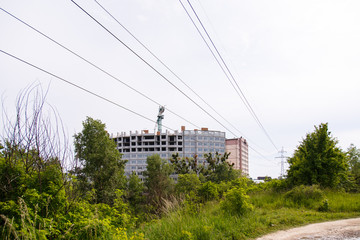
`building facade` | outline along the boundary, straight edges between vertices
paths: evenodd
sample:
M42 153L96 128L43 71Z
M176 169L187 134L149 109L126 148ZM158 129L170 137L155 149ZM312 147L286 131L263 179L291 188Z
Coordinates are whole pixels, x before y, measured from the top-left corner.
M157 154L163 159L170 159L174 153L178 153L180 157L192 157L197 154L199 163L203 163L205 153L216 153L225 154L225 133L218 131L210 131L206 128L202 128L201 130L185 130L185 127L181 127L181 131L176 131L172 132L168 131L162 133L158 132L154 133L150 133L146 130L139 132L138 131L127 134L123 132L116 135L112 135L111 137L116 143L118 151L123 154L122 158L128 160L128 161L125 167L125 174L130 175L133 171L141 178L143 179L143 173L146 169L146 161L147 157L152 155Z
M242 170L243 174L244 174L248 176L249 174L249 165L248 144L246 140L246 139L242 138L228 139L226 139L226 152L230 153L228 160L230 163L234 164L234 169Z

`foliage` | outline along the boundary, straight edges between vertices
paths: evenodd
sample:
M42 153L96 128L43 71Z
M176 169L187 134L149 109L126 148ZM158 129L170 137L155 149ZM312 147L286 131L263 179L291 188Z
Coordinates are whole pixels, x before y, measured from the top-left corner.
M189 174L193 173L198 174L203 172L204 170L204 166L199 164L198 165L197 155L196 155L192 158L184 157L186 158L180 158L178 153L174 153L170 159L169 159L171 164L174 166L174 170L176 174Z
M143 205L145 204L144 188L144 185L140 178L137 176L135 172L133 172L129 177L127 181L126 190L126 198L129 203L132 210L135 215L142 214L140 213L144 211L144 209Z
M254 210L243 215L233 215L229 218L229 214L221 209L221 205L215 201L205 203L198 214L194 214L187 212L174 212L158 220L150 222L141 226L140 229L144 234L145 238L150 240L157 239L180 239L190 234L195 239L207 239L211 240L220 239L228 240L235 239L255 239L267 233L283 230L312 223L334 220L344 218L359 217L360 202L358 201L360 194L356 193L331 192L325 191L326 197L330 206L328 211L322 212L315 209L300 208L294 205L287 207L285 206L289 200L287 200L283 197L284 193L276 193L260 191L256 193L252 193L249 199L250 203L255 198L259 200L254 204ZM275 204L271 201L279 202Z
M220 203L222 209L228 213L242 215L249 211L253 210L253 206L249 202L249 197L246 193L245 189L243 188L238 187L234 187L225 193L224 198Z
M148 199L148 203L149 203L156 207L154 208L155 212L162 206L162 199L167 199L173 192L174 185L173 181L170 177L174 170L172 165L165 160L161 159L159 155L154 155L147 157L147 169L142 173L145 177L145 183Z
M134 172L126 181L123 173L124 165L114 143L108 136L105 130L105 124L91 118L83 122L83 131L75 136L75 147L76 157L81 165L71 171L64 170L65 154L68 148L62 149L61 142L49 133L54 132L47 120L41 120L42 96L34 100L33 114L22 114L28 107L26 101L31 98L27 95L18 101L16 123L8 122L6 133L0 145L0 239L106 239L129 240L158 239L241 239L254 238L263 233L308 222L334 218L358 216L360 209L359 194L321 190L319 186L298 186L285 193L290 187L289 182L282 180L272 180L258 185L246 178L241 176L226 162L228 154L207 155L207 164L198 167L196 159L181 159L176 156L172 164L156 155L148 157L144 185ZM298 159L315 159L312 163L323 168L330 167L318 159L326 159L328 163L343 156L341 151L334 150L336 144L326 131L319 131L319 135L311 135L311 141L317 144L304 143L305 157L299 153L293 154ZM354 146L346 153L352 175L356 176L358 157L358 150ZM318 181L325 179L326 187L331 179L338 183L346 172L340 172L337 178L324 177L314 178ZM170 178L174 171L181 173L176 184ZM144 222L153 213L157 214L152 221ZM292 180L297 179L293 171Z
M196 193L201 184L201 183L198 176L195 174L181 174L178 176L178 180L175 186L175 189L178 194L184 194L192 192L194 192Z
M206 161L208 163L203 173L206 178L207 181L212 181L218 183L222 181L230 181L235 179L239 177L241 173L241 172L237 171L233 169L233 165L227 162L228 157L231 153L226 153L222 155L216 152L216 153L213 157L213 153L205 154Z
M341 186L340 184L346 180L348 168L346 154L341 149L337 147L337 141L329 134L331 134L328 130L328 124L321 124L317 127L315 127L315 131L308 134L295 151L293 157L289 158L288 161L290 166L288 172L288 179L290 184L295 185L310 185L317 184L323 187L328 187L332 188Z
M286 180L288 179L271 179L271 180L261 183L250 183L248 186L248 192L256 192L265 191L279 194L280 193L284 192L290 189L289 182Z
M218 188L216 184L210 181L203 183L202 185L198 190L198 194L201 199L203 202L212 200L217 199L219 194L218 193Z
M356 148L357 147L352 144L351 144L346 153L348 157L348 163L350 168L350 172L351 174L354 178L355 182L359 187L360 185L360 149Z
M300 206L310 208L315 208L319 207L321 203L325 200L323 191L320 189L318 185L307 186L301 185L295 187L284 195L285 199L288 199L292 201L296 206Z
M83 195L88 191L95 188L96 198L95 202L112 204L115 197L115 190L123 187L125 182L124 171L124 166L127 161L121 160L121 156L117 149L114 141L110 139L105 129L105 125L99 120L95 120L89 117L83 122L83 129L81 133L75 134L74 139L75 151L76 157L82 166L75 171L77 175L80 183L79 189Z

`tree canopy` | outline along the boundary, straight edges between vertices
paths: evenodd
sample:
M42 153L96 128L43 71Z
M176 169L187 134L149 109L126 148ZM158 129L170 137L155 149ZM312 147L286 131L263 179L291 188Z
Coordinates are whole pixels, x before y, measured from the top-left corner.
M156 154L151 156L147 157L147 169L142 173L145 177L145 185L147 188L146 190L148 194L148 201L156 206L161 206L161 201L169 197L173 190L174 185L173 181L170 177L174 170L173 166L163 159L161 159L159 155Z
M310 185L317 184L323 187L330 187L332 188L337 187L346 179L347 175L348 167L346 154L337 146L338 141L333 137L328 129L328 124L323 123L318 126L315 126L315 131L306 135L306 136L295 151L293 157L289 158L288 162L290 166L287 178L291 185Z
M75 154L81 165L79 169L76 170L83 193L93 189L95 190L96 202L107 203L111 204L115 197L115 190L122 188L125 182L124 171L125 161L121 159L121 155L116 148L115 142L109 138L108 134L105 129L105 125L99 120L95 120L88 116L87 118L83 123L83 131L74 136Z
M356 146L352 144L351 144L347 152L348 160L350 171L351 174L357 184L360 185L360 149L356 148Z

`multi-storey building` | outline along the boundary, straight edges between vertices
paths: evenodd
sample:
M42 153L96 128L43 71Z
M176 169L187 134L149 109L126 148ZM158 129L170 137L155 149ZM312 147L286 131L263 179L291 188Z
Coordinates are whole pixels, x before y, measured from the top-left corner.
M226 141L226 152L230 153L228 160L229 162L234 164L234 169L237 169L242 171L244 175L249 175L249 169L248 144L246 140L246 139L242 138L228 139Z
M201 130L186 130L183 126L180 131L171 132L167 131L163 133L158 132L154 133L150 133L147 130L132 132L128 135L123 132L111 137L116 142L119 152L123 154L123 159L129 160L128 161L125 168L125 174L129 175L134 172L142 178L142 173L146 168L146 161L147 157L156 154L160 155L161 158L166 159L170 159L173 153L178 153L180 157L193 157L196 153L199 163L203 163L205 153L213 153L218 152L222 154L225 152L225 133L218 131L210 131L206 128L202 128Z

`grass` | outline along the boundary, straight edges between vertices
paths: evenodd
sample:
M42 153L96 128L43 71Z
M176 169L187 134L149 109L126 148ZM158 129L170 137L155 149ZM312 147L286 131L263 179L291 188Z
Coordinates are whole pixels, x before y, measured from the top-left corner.
M283 194L267 192L252 194L250 197L251 202L255 207L254 211L241 215L228 214L221 210L219 203L215 201L205 204L199 214L186 213L180 209L170 213L165 217L147 224L138 229L145 233L145 239L197 239L201 240L224 239L252 239L277 230L286 229L311 223L327 221L346 218L360 217L360 194L354 194L338 192L325 191L324 196L328 201L329 205L328 211L324 212L319 211L313 207L306 207L292 203L291 200L285 198Z

